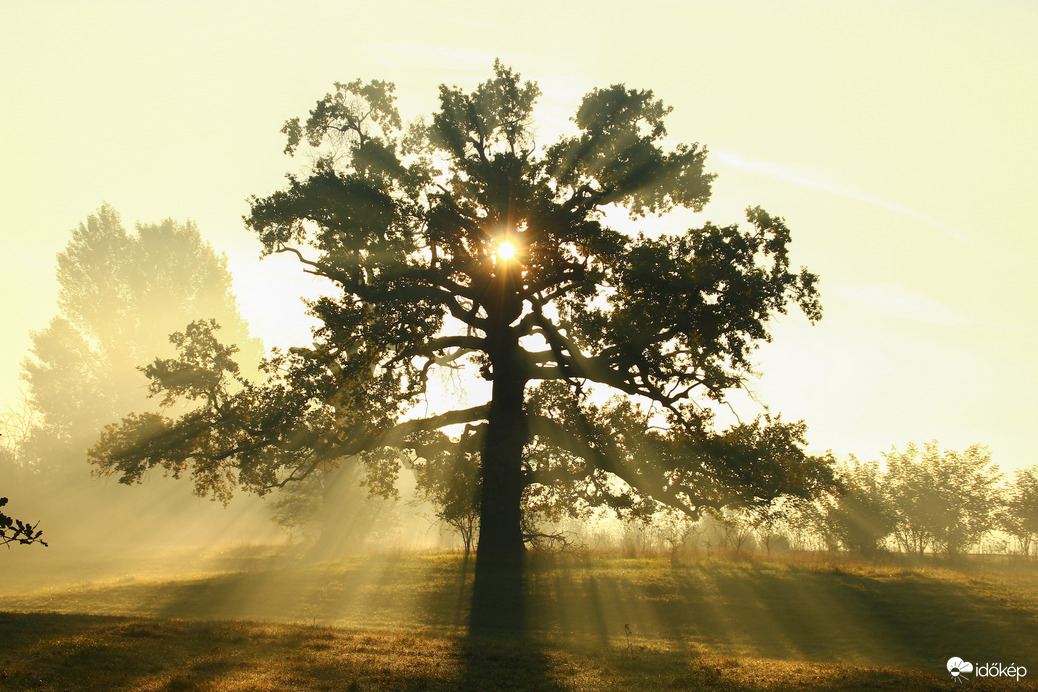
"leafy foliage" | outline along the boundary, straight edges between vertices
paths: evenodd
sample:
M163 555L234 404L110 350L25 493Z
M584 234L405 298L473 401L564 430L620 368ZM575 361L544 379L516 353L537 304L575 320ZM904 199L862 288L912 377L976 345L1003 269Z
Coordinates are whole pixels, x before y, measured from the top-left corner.
M878 461L861 462L852 456L849 461L839 467L838 475L841 485L839 493L823 498L822 529L830 541L837 543L846 549L871 556L883 548L886 540L894 530L897 517L892 501L890 484Z
M991 460L990 452L984 446L974 445L962 452L950 450L941 451L937 442L926 443L922 450L911 444L901 453L895 449L884 455L887 463L891 503L895 515L894 536L898 545L907 552L923 553L927 547L951 555L968 550L986 533L995 527L1000 502L998 484L1002 476Z

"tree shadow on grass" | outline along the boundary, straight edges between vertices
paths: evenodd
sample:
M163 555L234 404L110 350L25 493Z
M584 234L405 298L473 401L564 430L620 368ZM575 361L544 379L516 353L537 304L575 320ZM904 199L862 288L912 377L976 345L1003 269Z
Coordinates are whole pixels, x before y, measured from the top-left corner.
M0 613L3 648L0 652L0 688L15 690L153 689L185 692L229 688L263 690L421 690L568 689L549 678L549 661L537 647L527 642L427 637L393 633L354 632L296 625L134 619L99 616Z
M472 577L459 558L399 556L361 559L302 568L274 568L261 572L227 574L185 582L116 585L41 599L35 606L7 603L7 607L45 607L60 603L62 610L200 620L243 619L311 625L306 633L323 624L396 636L431 637L448 642L438 650L453 666L451 673L406 678L419 686L443 678L456 688L485 689L487 679L501 687L517 684L557 690L568 678L558 657L564 652L583 651L617 675L625 674L625 656L650 657L694 667L713 657L818 663L848 663L861 667L887 666L944 673L944 665L951 656L1038 668L1038 615L1032 586L1021 586L1017 595L998 581L914 570L873 573L755 563L707 562L673 566L661 561L589 560L532 561L527 571L528 627L519 637L486 639L466 634ZM95 650L54 648L52 655L64 661L58 668L87 668L102 679L116 679L119 665L134 664L131 644L149 645L154 639L129 632ZM10 617L36 617L37 637L48 622L74 623L82 630L107 620L7 615L0 622L1 654L11 661L12 641L27 641ZM369 644L364 655L392 662L393 652L379 653L387 646L412 647L387 640ZM187 677L200 680L233 673L233 668L205 671L204 666ZM435 664L413 652L406 654L424 662L415 670ZM335 677L331 669L320 674L321 685ZM316 674L313 662L297 665ZM635 657L630 675L641 674ZM299 646L312 646L302 636Z
M166 645L179 628L162 622L133 620L119 617L73 615L0 613L0 630L3 634L0 668L0 688L16 690L110 690L138 688L144 679L167 679L170 684L163 689L200 690L194 683L178 686L178 682L217 678L234 665L211 654L215 644L209 643L210 656L199 657L187 649L171 652ZM199 645L200 638L195 637L195 647Z
M462 630L464 623L468 575L455 564L440 557L367 555L345 560L313 565L289 565L257 572L226 574L184 583L172 583L156 592L150 611L145 607L145 613L153 616L199 619L244 619L354 627L433 629L446 632Z
M543 646L530 640L516 639L470 637L459 643L461 671L457 681L457 689L478 691L485 690L542 690L548 692L572 689L562 681L555 680L553 666Z
M228 689L273 690L571 690L661 690L886 689L915 690L948 689L953 684L947 674L796 661L742 660L650 647L631 650L549 650L535 641L488 641L344 631L327 628L255 623L214 623L65 615L0 613L3 647L0 656L0 688L15 690L66 690L141 689L196 692ZM983 689L1035 689L1034 683L1010 681L987 681Z
M540 627L571 643L583 646L624 645L625 625L630 626L636 645L656 640L678 650L715 652L735 656L915 667L926 670L939 670L951 656L973 657L969 659L1038 664L1038 613L1020 608L988 585L981 588L962 580L911 572L889 577L833 571L777 567L766 564L709 562L669 568L658 563L655 569L626 568L621 564L553 569L534 594L536 615Z

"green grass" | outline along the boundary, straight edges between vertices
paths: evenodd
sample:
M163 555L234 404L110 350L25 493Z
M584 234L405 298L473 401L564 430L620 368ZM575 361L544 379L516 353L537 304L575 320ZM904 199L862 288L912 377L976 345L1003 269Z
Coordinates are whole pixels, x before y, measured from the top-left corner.
M453 689L634 690L679 689L951 689L954 683L943 667L950 656L1028 666L1030 681L969 680L972 688L1033 688L1038 680L1038 583L1033 574L968 573L947 569L713 559L675 566L663 559L541 558L529 569L530 635L522 642L469 640L465 627L471 575L457 555L368 556L302 566L288 556L265 552L261 560L246 552L218 563L223 570L177 580L146 573L108 582L0 596L0 689L258 690L311 689Z

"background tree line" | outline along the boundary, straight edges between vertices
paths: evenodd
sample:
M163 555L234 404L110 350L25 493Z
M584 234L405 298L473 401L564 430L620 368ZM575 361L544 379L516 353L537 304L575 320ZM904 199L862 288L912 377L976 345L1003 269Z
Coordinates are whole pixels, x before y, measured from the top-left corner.
M675 559L682 553L699 550L711 554L786 551L842 551L869 558L891 553L915 556L934 554L952 558L972 552L1038 556L1038 465L1017 469L1010 477L1000 472L987 449L977 444L963 451L941 450L935 440L921 447L911 444L903 451L893 449L879 460L863 462L853 457L836 465L839 486L805 501L782 497L764 507L723 510L694 523L672 512L664 511L582 536L591 547L615 547L631 555L646 552L669 552Z
M893 449L879 460L864 462L852 457L834 464L839 485L809 498L781 497L757 506L731 507L695 518L651 500L605 511L564 501L546 488L538 488L524 495L524 524L528 545L538 550L618 550L629 555L664 552L676 560L692 552L711 554L841 551L872 559L891 552L912 556L935 554L951 558L975 551L1038 557L1038 465L1019 469L1009 475L1002 474L986 448L977 444L963 451L942 450L936 440L920 447L909 443L903 452ZM475 462L442 468L419 460L412 464L415 494L411 500L388 498L361 499L346 511L384 523L383 532L419 499L428 502L423 507L468 555L478 536L478 500L474 493ZM273 503L279 509L274 519L292 534L319 547L337 539L342 546L342 511L340 501L344 477L357 484L358 472L339 471L285 489ZM363 532L356 534L348 544L354 548L364 544ZM357 527L356 518L345 523Z
M867 554L890 550L919 555L929 552L952 556L977 549L984 538L998 531L1006 537L1006 548L1022 555L1035 555L1035 538L1038 533L1038 465L1019 469L1009 478L1000 472L987 448L976 444L963 451L941 450L934 440L920 448L911 444L903 451L894 450L883 455L883 461L861 462L852 457L838 468L844 491L840 494L822 496L813 508L813 521L826 545Z

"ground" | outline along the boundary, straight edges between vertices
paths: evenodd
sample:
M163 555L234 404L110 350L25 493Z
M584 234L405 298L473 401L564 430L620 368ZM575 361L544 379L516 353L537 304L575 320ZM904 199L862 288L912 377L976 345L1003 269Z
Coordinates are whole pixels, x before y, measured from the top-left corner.
M662 557L632 559L606 554L537 558L530 567L531 630L523 641L471 640L464 627L472 574L459 555L373 555L308 565L283 552L256 547L222 551L167 553L168 569L180 564L191 576L139 570L102 583L86 571L71 576L80 583L35 582L38 587L0 596L0 689L252 690L435 689L647 690L664 689L951 689L956 683L944 667L949 657L1033 668L1022 681L970 678L973 689L1038 687L1038 577L1032 567L992 561L977 567L864 563L813 556L777 559L699 558L677 565Z

